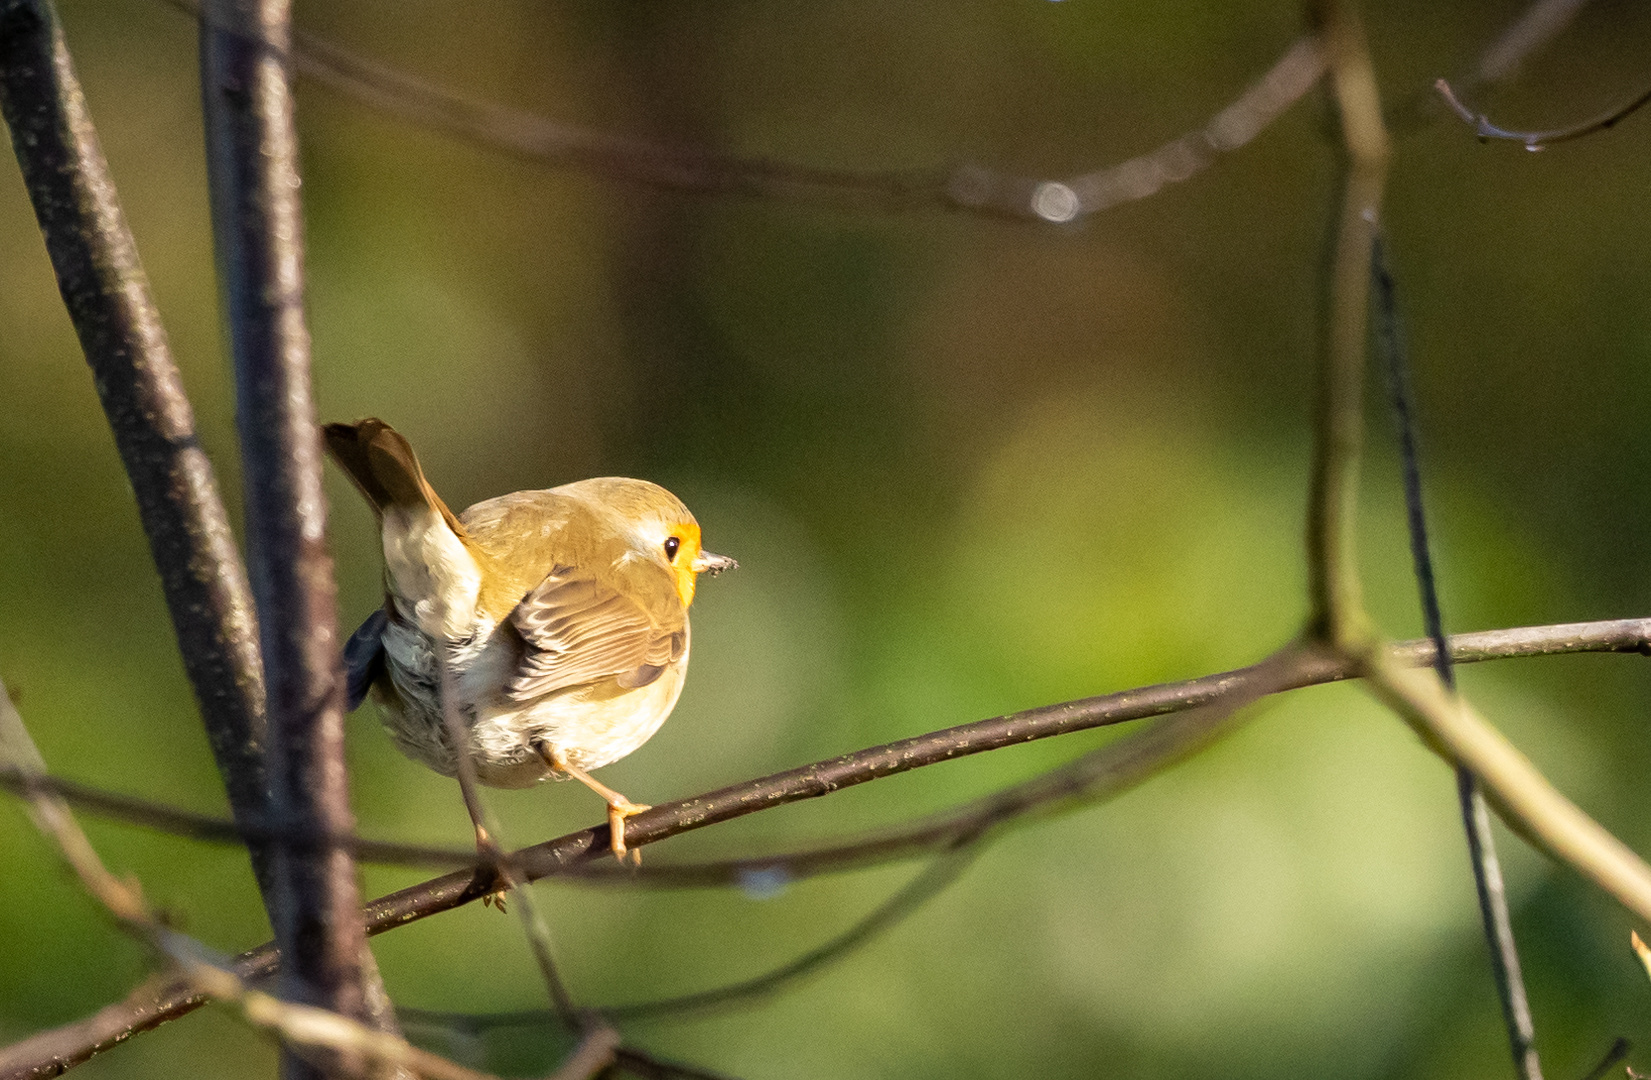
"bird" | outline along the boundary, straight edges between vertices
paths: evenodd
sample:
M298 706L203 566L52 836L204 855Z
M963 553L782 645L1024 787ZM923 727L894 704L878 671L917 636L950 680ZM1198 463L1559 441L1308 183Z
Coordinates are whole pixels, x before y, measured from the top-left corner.
M625 858L624 820L651 807L630 801L589 774L632 753L652 736L671 713L683 688L690 652L689 610L700 573L715 575L737 566L734 560L702 549L700 525L684 504L663 487L637 478L603 477L488 499L454 515L429 483L408 440L380 419L370 418L323 427L327 451L363 495L379 520L384 560L385 603L362 623L343 650L349 708L354 711L370 693L393 740L406 755L446 776L457 776L459 752L469 755L480 783L502 788L526 788L545 780L575 778L606 800L613 855ZM443 717L443 676L465 732L466 746L454 748Z

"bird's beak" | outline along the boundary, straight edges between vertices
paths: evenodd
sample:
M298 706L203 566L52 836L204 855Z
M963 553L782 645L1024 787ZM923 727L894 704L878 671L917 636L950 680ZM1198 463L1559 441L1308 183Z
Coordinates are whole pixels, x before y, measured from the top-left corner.
M703 572L715 576L726 570L737 569L738 565L734 559L702 550L693 561L691 565L692 570L698 573Z

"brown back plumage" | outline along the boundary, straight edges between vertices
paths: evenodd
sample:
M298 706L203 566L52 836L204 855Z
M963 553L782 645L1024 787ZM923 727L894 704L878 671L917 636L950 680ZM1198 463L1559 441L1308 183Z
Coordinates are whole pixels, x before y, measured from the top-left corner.
M352 480L379 516L388 508L408 506L427 506L438 511L450 527L463 539L467 533L458 519L435 492L425 477L414 452L407 440L387 424L377 418L367 418L353 424L335 423L324 425L323 432L328 450L334 459Z

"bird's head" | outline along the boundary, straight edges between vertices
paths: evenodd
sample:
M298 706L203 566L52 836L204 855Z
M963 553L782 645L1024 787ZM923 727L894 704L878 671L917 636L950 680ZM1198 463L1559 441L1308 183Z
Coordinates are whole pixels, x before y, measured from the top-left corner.
M603 478L598 481L586 481L576 486L601 485L602 490L591 493L621 519L633 555L653 561L666 569L684 606L690 606L694 597L697 577L701 573L717 574L737 567L735 560L703 549L701 529L693 515L678 498L662 487L646 481L623 478Z

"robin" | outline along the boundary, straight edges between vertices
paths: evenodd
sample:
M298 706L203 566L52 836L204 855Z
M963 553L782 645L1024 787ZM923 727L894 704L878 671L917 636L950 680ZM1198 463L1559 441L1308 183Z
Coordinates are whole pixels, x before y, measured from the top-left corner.
M371 505L380 522L385 564L386 600L353 635L345 649L349 705L354 710L371 690L389 733L404 753L443 774L456 775L457 759L442 717L442 661L479 781L492 786L519 789L552 778L572 777L605 798L614 855L625 856L624 820L647 809L595 780L589 772L627 756L652 736L673 709L684 683L690 651L689 611L698 575L735 568L734 560L702 550L700 527L683 502L647 480L606 477L488 499L455 516L430 486L408 441L380 419L324 426L327 449Z

